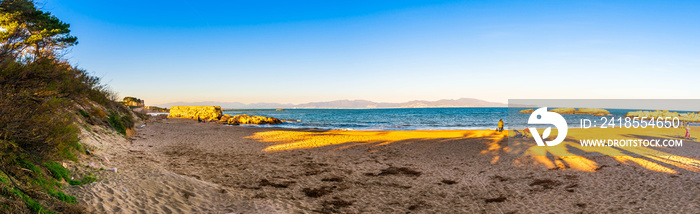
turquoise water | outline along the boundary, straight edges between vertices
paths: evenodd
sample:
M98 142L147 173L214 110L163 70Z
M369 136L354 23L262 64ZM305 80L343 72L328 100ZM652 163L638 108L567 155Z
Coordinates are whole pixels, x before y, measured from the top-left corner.
M530 114L521 114L516 112L525 108L516 108L496 107L485 107L481 108L412 108L390 109L288 109L284 111L276 111L272 109L246 109L224 110L225 114L233 115L242 114L257 115L284 119L289 121L279 125L263 125L262 127L304 128L325 129L374 130L458 130L481 129L495 129L500 118L506 122L506 128L522 129L529 126L522 121L526 121ZM562 115L567 121L572 129L580 126L580 119L597 119L601 117L588 115ZM631 109L609 109L611 116L623 116L630 111L638 111ZM513 123L509 123L509 111L511 111L510 117L514 118ZM515 121L521 121L514 125Z
M258 115L285 119L289 122L273 127L298 128L333 129L368 130L443 130L466 129L495 129L499 119L506 119L508 112L507 108L406 108L404 109L289 109L284 111L266 110L224 110L224 113L232 115L241 114Z

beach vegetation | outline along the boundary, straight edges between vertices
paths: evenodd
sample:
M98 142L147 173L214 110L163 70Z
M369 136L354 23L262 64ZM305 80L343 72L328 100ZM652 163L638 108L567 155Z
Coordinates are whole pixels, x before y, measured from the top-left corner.
M86 131L91 132L90 126L89 128L87 125L83 124L81 125Z
M87 175L85 176L80 180L82 184L87 184L92 183L98 180L97 178L91 175Z
M90 117L89 113L88 113L85 111L81 109L79 110L79 114L86 118L89 118Z
M78 180L69 179L67 180L69 184L73 186L87 184L92 183L98 180L97 178L91 175L84 175L82 179Z
M127 135L126 134L127 129L132 128L133 128L134 124L134 120L133 116L129 114L123 115L121 115L115 112L111 112L108 117L108 122L111 127L115 129L114 130L123 135Z
M70 179L69 176L68 170L66 169L58 163L51 161L49 161L44 163L44 165L54 178L58 180L66 180L66 181Z
M140 119L144 121L148 120L149 118L149 116L147 114L135 111L133 113ZM133 123L133 118L132 121Z
M116 131L123 134L134 126L134 118L129 108L116 102L117 95L106 86L100 83L100 79L90 75L84 70L76 67L61 58L66 48L78 44L77 38L71 34L70 25L61 21L51 13L38 9L31 0L0 0L0 70L0 151L0 195L7 206L0 207L13 213L52 213L71 208L77 201L75 197L69 196L59 190L64 187L62 181L72 184L92 183L98 179L91 175L84 176L78 181L73 181L70 177L71 172L58 163L65 160L79 162L79 154L86 153L79 140L80 126L87 127L82 121ZM52 197L44 197L40 195L48 195Z
M93 110L92 110L90 115L91 115L98 118L105 118L107 116L105 112L101 109L97 108L93 108Z
M73 196L66 195L66 194L60 191L52 190L53 191L48 191L49 195L50 195L55 198L65 202L68 203L77 203L77 199Z

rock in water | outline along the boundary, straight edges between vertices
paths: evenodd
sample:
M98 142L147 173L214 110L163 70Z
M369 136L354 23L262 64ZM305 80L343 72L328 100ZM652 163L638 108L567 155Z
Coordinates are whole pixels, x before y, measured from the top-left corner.
M573 114L577 111L576 110L575 108L555 108L557 109L552 109L548 111L553 112L561 114Z
M534 112L534 109L527 109L519 111L519 113L530 114Z
M641 118L645 117L647 119L656 118L654 119L662 118L665 120L677 118L681 121L686 122L693 122L695 123L700 122L700 112L696 113L692 112L687 113L671 112L667 110L658 110L654 111L640 111L628 112L625 117L629 117L633 118L636 117Z
M576 110L575 114L585 114L599 116L605 116L609 114L610 114L610 112L604 109L596 108L581 108L577 110Z
M282 121L276 118L270 117L259 116L243 114L244 115L238 115L234 116L226 115L222 116L222 119L221 121L226 123L227 124L231 125L252 124L280 124L283 122ZM225 122L223 119L226 118Z
M226 114L224 114L219 120L219 122L224 123L228 123L228 120L232 118L233 118L233 116Z
M218 120L222 115L222 111L220 106L172 106L169 114L168 118L179 118L196 119L198 118L209 121L212 120Z

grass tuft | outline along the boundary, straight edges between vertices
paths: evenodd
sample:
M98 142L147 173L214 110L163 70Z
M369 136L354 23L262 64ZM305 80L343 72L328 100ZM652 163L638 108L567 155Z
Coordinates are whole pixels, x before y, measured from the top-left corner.
M61 164L51 161L44 163L44 165L54 178L60 181L62 179L67 181L70 180L68 170L64 168Z
M77 199L73 196L66 195L65 193L59 191L51 190L53 191L48 191L49 195L51 195L51 196L67 203L69 203L73 204L77 203Z
M81 110L78 111L80 115L81 115L86 118L89 118L90 116L90 114L85 111L81 109Z

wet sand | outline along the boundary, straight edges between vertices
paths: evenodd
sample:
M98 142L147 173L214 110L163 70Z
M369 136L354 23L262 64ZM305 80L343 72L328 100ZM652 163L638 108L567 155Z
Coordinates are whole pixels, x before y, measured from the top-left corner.
M681 166L651 158L644 160L673 169L673 173L650 169L647 165L610 156L586 157L588 170L581 170L574 166L572 157L546 157L510 156L504 150L507 144L504 134L491 131L398 131L375 132L279 129L226 126L218 124L200 124L193 120L167 119L137 129L137 134L130 140L103 146L105 155L111 159L111 164L119 167L119 173L102 173L103 181L72 188L68 190L92 211L112 213L202 213L335 213L520 213L565 212L569 213L630 212L654 213L667 212L700 213L700 165ZM684 158L698 161L697 156Z

